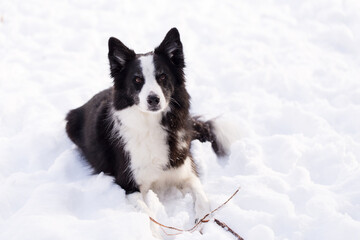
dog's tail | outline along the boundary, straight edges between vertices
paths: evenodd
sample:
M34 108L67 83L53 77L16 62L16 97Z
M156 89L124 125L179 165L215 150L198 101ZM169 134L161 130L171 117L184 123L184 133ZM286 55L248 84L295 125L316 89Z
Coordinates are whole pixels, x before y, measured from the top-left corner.
M229 121L224 120L220 118L216 118L206 121L200 120L200 117L192 117L191 119L193 132L192 136L192 140L198 140L201 142L206 142L206 141L210 142L212 147L214 151L218 157L222 157L226 156L230 154L230 148L232 143L239 139L239 131L236 125Z

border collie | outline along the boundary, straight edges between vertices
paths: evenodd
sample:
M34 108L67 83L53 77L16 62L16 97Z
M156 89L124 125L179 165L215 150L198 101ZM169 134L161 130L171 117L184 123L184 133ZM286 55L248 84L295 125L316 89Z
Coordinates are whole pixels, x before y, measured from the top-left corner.
M97 94L82 106L69 112L66 118L67 122L66 131L69 137L78 147L87 161L92 167L95 173L103 172L114 177L116 183L125 190L126 194L141 193L137 195L143 200L148 191L166 186L175 186L184 191L191 191L195 204L195 219L201 219L210 209L209 203L198 176L198 171L191 154L191 141L196 139L202 142L210 141L213 149L218 156L226 155L229 150L229 141L218 126L215 120L202 121L197 117L193 117L189 115L190 98L185 86L183 48L177 28L172 28L161 43L154 51L143 54L137 54L114 37L110 38L108 44L109 48L108 57L110 64L110 72L114 83L112 87Z

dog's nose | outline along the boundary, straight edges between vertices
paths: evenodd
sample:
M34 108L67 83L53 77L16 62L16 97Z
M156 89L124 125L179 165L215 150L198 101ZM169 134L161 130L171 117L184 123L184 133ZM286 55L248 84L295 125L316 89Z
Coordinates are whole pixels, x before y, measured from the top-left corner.
M160 102L160 97L159 99L158 95L152 94L154 95L149 95L147 99L147 101L150 107L156 107Z

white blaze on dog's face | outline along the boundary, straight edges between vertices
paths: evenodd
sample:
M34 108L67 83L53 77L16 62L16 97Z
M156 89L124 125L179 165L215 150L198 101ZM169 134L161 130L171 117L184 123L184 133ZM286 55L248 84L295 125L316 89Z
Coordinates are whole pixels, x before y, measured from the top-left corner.
M156 73L154 62L154 55L150 54L148 55L142 56L139 58L140 64L141 70L142 68L143 85L139 93L138 98L139 99L138 104L139 109L144 112L160 112L165 110L168 105L168 101L166 100L162 86L160 86L157 80L158 77ZM159 76L163 78L163 75Z
M137 54L132 50L128 48L120 41L113 37L109 39L109 51L108 55L110 63L111 76L114 80L113 105L116 110L121 110L136 105L140 111L150 113L157 113L166 111L174 93L175 89L184 84L183 71L185 66L182 47L179 34L177 30L173 27L167 34L159 46L152 52L144 54Z

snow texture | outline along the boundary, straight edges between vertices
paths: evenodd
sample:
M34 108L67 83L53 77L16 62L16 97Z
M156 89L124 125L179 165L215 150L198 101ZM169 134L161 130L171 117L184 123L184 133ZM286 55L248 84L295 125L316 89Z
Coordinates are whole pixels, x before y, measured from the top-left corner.
M107 39L113 35L138 52L148 52L158 45L171 27L177 27L181 34L187 65L187 85L192 98L192 112L211 118L221 115L233 121L240 128L241 138L232 145L232 152L227 160L217 159L209 144L193 143L193 153L201 169L203 184L213 209L222 203L240 186L242 190L214 216L222 221L247 240L284 239L303 240L356 240L360 238L360 3L355 0L321 0L191 1L118 1L72 0L56 1L34 0L1 0L0 8L0 239L152 239L148 217L136 209L126 200L124 191L103 174L93 175L64 131L64 118L68 110L79 106L96 93L111 85L107 55ZM157 210L157 220L169 225L184 228L191 226L194 214L192 195L182 195L177 189L169 189L161 194L149 193L148 201L152 208ZM235 239L214 223L207 223L202 231L175 236L171 239Z

